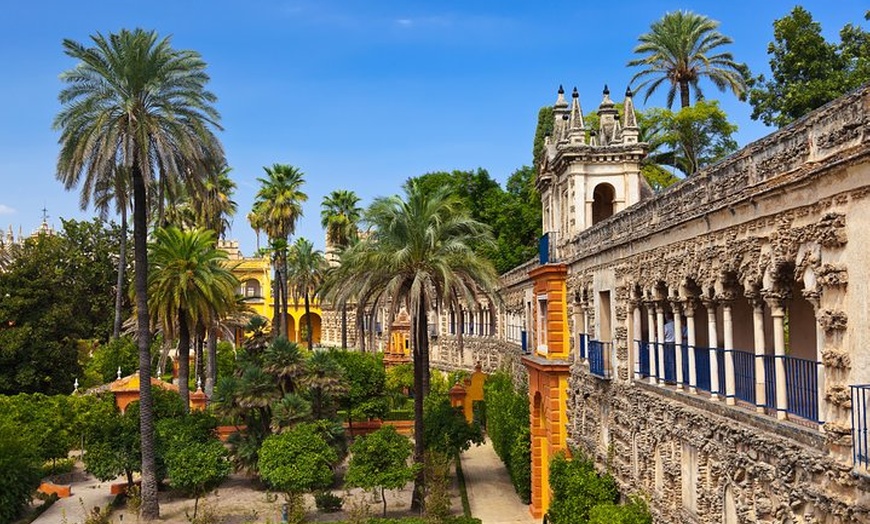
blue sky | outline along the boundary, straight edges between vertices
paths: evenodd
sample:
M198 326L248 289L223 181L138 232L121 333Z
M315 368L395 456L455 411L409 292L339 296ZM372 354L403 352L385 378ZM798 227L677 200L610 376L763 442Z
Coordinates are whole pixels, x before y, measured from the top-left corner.
M61 52L64 37L84 42L91 34L141 26L172 37L173 47L198 50L208 64L224 130L220 134L238 189L235 199L240 206L230 236L239 239L248 255L255 249L255 237L244 217L251 207L263 166L287 162L304 170L309 198L296 232L323 246L319 217L321 198L336 188L355 190L367 205L373 197L398 193L403 180L429 171L484 168L502 184L514 169L529 163L538 108L553 103L558 84L579 88L584 112L597 108L605 82L620 95L635 71L625 68L639 35L668 10L689 9L721 21L720 31L735 40L729 50L756 73L769 73L766 49L772 38L772 22L788 13L796 2L776 0L756 1L522 1L300 0L296 1L90 0L83 2L30 0L7 3L0 18L0 59L6 72L0 84L0 227L29 232L40 224L43 205L48 208L49 221L59 227L59 219L92 217L93 210L79 211L77 192L66 192L54 176L58 145L51 123L58 110L59 74L75 64ZM857 0L815 0L800 3L820 22L829 41L846 22L862 24L867 5ZM717 99L739 128L737 139L742 146L772 131L749 118L751 107L706 83L706 96ZM651 97L647 106L664 105L664 91Z

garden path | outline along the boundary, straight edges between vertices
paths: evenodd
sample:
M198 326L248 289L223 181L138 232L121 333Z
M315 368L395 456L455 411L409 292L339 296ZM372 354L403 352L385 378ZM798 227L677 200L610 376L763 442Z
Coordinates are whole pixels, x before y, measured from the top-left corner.
M59 499L31 524L71 524L84 522L87 512L92 511L94 507L102 508L113 501L114 495L110 494L109 483L102 482L83 472L77 471L75 479L71 484L71 497ZM81 468L80 462L77 466L77 469Z
M461 455L463 472L465 477L468 496L472 515L480 519L483 524L534 524L538 522L530 516L528 505L522 503L515 491L507 471L493 449L491 441L487 440L483 445L473 446Z

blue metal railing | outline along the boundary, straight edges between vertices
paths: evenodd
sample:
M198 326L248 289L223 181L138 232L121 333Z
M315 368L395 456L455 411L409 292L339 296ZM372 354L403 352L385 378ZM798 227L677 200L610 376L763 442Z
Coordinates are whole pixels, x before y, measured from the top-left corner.
M649 378L650 374L649 343L641 340L636 340L639 360L640 376Z
M697 389L710 392L711 388L710 361L709 348L701 347L694 347L695 357Z
M609 359L612 343L593 340L589 340L588 344L590 373L600 378L610 379Z
M658 343L656 348L660 351L663 351L664 377L665 382L671 384L676 382L676 347L674 343Z
M764 369L765 391L765 401L762 405L767 408L774 410L776 410L776 393L777 395L776 382L775 355L766 354L759 357L762 359Z
M850 387L852 410L852 433L853 463L854 467L866 468L870 467L870 441L868 441L868 430L867 409L870 402L870 385L865 384L863 385L851 385Z
M689 357L689 353L690 349L687 343L682 343L679 348L681 355L682 384L686 385L690 385L690 376Z
M718 391L714 392L726 397L726 384L725 361L725 350L722 348L716 348L716 353L717 357L716 359L718 379Z
M734 349L731 353L734 365L735 395L738 399L752 404L756 403L755 396L755 357L754 353Z
M818 405L818 367L820 363L814 360L803 359L786 355L782 357L785 363L787 399L787 412L814 422L819 422Z
M582 332L579 336L579 346L578 351L579 349L579 355L581 359L586 359L587 355L588 335Z

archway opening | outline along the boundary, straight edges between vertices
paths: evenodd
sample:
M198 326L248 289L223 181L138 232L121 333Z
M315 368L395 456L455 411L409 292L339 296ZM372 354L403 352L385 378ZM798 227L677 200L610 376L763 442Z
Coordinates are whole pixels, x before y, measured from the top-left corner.
M613 186L607 183L601 183L596 186L593 191L592 218L593 225L612 216L614 213L615 190Z

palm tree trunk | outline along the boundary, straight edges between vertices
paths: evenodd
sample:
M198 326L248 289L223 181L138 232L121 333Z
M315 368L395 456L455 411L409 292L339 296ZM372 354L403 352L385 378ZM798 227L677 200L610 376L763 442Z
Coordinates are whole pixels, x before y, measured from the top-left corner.
M195 378L200 385L202 384L203 374L203 366L204 362L203 355L205 332L205 327L201 322L197 324L196 331L195 356Z
M208 330L207 337L207 355L206 364L205 393L209 400L213 394L216 382L217 368L217 345L218 329L213 321Z
M272 285L273 312L272 325L272 335L274 339L281 335L280 312L280 262L275 270L275 276Z
M685 108L690 106L690 98L689 85L688 81L680 81L679 84L680 94L681 108Z
M341 304L341 349L347 349L347 309L346 304Z
M141 498L140 515L143 520L148 521L159 518L159 505L157 497L157 488L153 407L151 384L150 323L148 308L147 285L148 262L147 255L147 195L145 181L138 165L134 163L132 170L132 177L134 196L134 284L137 315L137 340L139 352L140 396L141 477Z
M282 295L282 303L281 320L284 336L290 339L287 322L288 308L288 265L287 250L285 246L282 251L282 273L281 277Z
M413 361L414 385L415 390L414 399L414 461L420 467L415 479L411 507L413 511L421 511L424 507L425 477L423 469L425 446L423 417L424 413L424 398L428 390L428 382L424 368L428 367L428 363L424 361L422 351L425 345L426 321L425 308L418 304L418 311L414 312L413 331L412 339L414 356Z
M313 350L313 338L312 321L310 313L310 306L309 293L306 291L304 295L304 304L306 320L307 336L308 349L309 351Z
M125 276L126 260L127 226L126 206L121 206L121 234L119 248L119 259L118 264L114 315L113 332L113 339L119 338L122 325L121 313L123 301L123 292Z
M186 312L180 310L179 315L179 337L177 361L178 371L178 385L179 391L184 407L185 413L189 412L189 385L190 367L189 363L190 353L190 331Z

